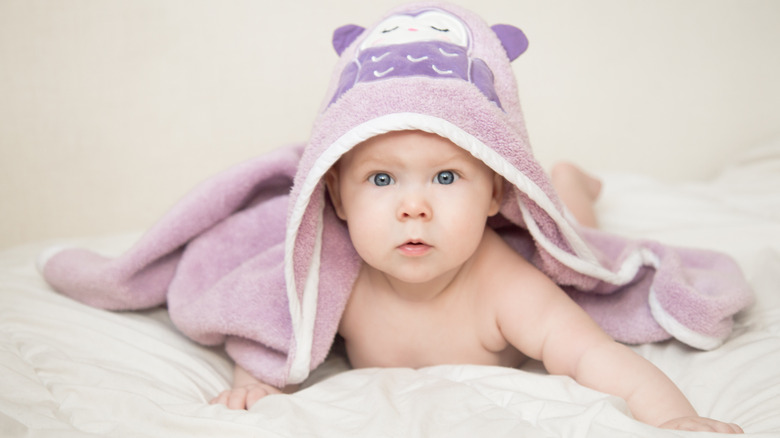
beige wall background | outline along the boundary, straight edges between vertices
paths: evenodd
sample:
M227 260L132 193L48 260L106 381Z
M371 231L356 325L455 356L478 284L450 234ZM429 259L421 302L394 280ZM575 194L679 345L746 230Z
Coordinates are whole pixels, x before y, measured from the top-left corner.
M230 165L291 142L305 141L337 57L330 44L333 29L345 23L369 24L398 0L297 1L223 0L0 0L0 248L32 240L136 231L148 227L195 184ZM531 46L514 64L531 139L538 157L546 165L565 157L596 171L622 170L647 174L670 181L710 178L743 149L780 133L780 2L773 0L536 0L465 0L457 2L480 13L490 23L510 23L525 30Z

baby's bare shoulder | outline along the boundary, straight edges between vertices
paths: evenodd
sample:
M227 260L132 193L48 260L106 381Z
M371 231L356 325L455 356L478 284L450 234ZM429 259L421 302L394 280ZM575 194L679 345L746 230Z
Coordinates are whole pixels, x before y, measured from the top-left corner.
M519 254L500 237L495 231L489 230L485 235L484 257L482 261L479 276L483 285L487 285L482 292L483 298L488 299L497 310L504 309L522 309L527 312L534 312L536 308L546 306L552 301L569 300L564 291L545 274Z
M530 282L540 281L545 282L552 282L548 277L517 252L493 230L488 228L485 234L483 241L481 267L481 271L480 275L493 278L499 278L503 281L510 281L514 284L515 281Z

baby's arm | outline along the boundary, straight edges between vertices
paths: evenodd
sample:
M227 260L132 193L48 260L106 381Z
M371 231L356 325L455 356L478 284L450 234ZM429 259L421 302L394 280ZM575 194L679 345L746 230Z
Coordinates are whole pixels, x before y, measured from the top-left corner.
M267 395L293 392L298 388L294 386L289 386L283 391L271 385L266 384L253 376L242 367L237 364L235 366L232 388L221 393L209 402L212 404L222 404L231 409L248 409L259 400Z
M709 431L725 433L742 433L741 429L737 426L698 416L694 408L674 383L660 370L651 363L628 348L611 340L591 344L582 351L579 358L556 358L555 354L549 353L545 365L566 372L582 384L600 391L620 396L625 399L635 418L646 423L664 428ZM581 341L581 336L574 336L569 340L558 340L558 346L552 344L544 348L572 348L572 343ZM564 363L571 359L572 364ZM556 360L565 361L558 364Z
M623 398L627 403L633 415L640 421L659 427L688 430L698 430L741 433L738 426L700 417L680 390L662 371L627 347L614 341L575 303L556 285L540 272L527 264L522 271L525 276L520 294L517 290L502 293L498 309L498 320L500 329L507 340L526 355L542 361L550 374L569 375L582 385Z

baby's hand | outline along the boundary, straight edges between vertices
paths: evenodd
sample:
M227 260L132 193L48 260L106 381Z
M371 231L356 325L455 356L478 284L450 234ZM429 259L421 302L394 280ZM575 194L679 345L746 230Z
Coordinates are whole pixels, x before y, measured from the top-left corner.
M210 401L210 404L222 404L231 409L249 409L259 400L267 395L280 394L283 392L276 387L260 382L256 382L243 386L232 388L221 393L216 397Z
M693 416L678 418L668 421L660 426L662 428L689 431L703 431L732 434L741 434L745 432L737 425L732 423L725 423L715 420L703 417Z

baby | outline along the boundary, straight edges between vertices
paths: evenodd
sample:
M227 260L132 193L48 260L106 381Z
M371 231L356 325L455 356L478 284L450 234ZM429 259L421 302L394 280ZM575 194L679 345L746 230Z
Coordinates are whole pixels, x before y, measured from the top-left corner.
M481 161L443 137L419 131L396 131L373 137L347 152L325 175L328 192L338 217L346 222L351 240L363 262L338 329L353 367L423 367L441 364L476 364L517 367L528 358L540 360L551 374L568 375L584 386L624 398L636 419L662 428L741 433L739 426L700 417L679 389L660 370L627 347L614 341L558 286L513 249L487 224L488 218L499 213L505 181ZM552 179L563 199L582 223L595 226L592 208L600 183L573 167L559 166ZM267 386L237 365L232 389L212 400L236 409L248 408L263 396L293 390Z

